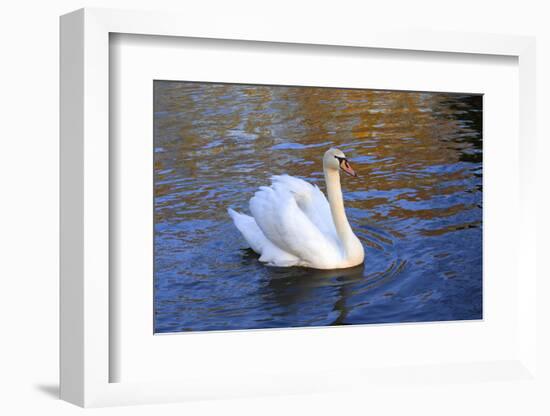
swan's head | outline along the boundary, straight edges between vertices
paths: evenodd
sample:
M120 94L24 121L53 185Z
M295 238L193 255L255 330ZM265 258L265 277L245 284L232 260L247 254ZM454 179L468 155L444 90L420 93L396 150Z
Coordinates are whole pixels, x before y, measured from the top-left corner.
M345 155L341 150L335 148L331 148L326 151L323 160L323 165L325 169L342 170L349 175L355 177L357 176L354 170L349 163Z

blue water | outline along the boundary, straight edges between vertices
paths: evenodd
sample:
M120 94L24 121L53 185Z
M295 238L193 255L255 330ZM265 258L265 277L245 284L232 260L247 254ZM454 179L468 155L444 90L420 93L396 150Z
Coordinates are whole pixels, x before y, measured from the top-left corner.
M482 97L475 95L218 84L154 81L155 208L155 332L167 332L482 319ZM298 268L270 268L260 263L227 216L226 207L248 212L247 202L259 186L268 184L270 175L288 173L317 184L324 191L321 157L331 145L344 150L360 178L341 178L348 217L366 252L365 265L347 270L323 271Z

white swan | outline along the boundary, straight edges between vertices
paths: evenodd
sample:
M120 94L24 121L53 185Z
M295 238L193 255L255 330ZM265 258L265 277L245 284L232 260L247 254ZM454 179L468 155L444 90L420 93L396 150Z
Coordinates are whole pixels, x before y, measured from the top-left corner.
M228 212L240 232L253 250L260 255L259 260L271 266L285 267L298 266L319 269L333 269L353 267L364 262L364 248L351 229L345 213L339 171L342 170L352 176L357 176L342 151L332 148L325 153L323 160L323 167L328 197L328 201L319 188L303 180L287 175L273 176L271 187L262 186L250 200L249 204L253 217L235 211L229 208Z

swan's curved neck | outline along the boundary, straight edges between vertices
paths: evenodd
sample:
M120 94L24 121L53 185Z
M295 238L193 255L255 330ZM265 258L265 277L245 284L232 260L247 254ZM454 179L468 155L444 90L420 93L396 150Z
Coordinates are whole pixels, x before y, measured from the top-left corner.
M346 255L349 255L352 249L351 246L355 237L347 218L344 207L344 203L341 188L339 171L335 169L330 169L324 168L324 173L327 190L327 195L330 206L332 216L338 236L343 246Z

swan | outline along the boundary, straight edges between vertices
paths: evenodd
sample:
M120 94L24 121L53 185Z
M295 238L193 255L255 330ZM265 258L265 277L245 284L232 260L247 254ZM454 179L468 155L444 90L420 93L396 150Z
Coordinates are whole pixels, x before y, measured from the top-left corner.
M353 232L346 216L340 182L340 170L352 176L357 176L343 152L333 147L325 152L323 159L323 169L329 201L318 187L298 178L287 175L278 175L271 178L271 186L262 186L249 201L251 216L228 209L228 213L251 249L260 255L259 260L269 266L284 267L297 266L318 269L332 269L349 268L364 263L364 248Z

